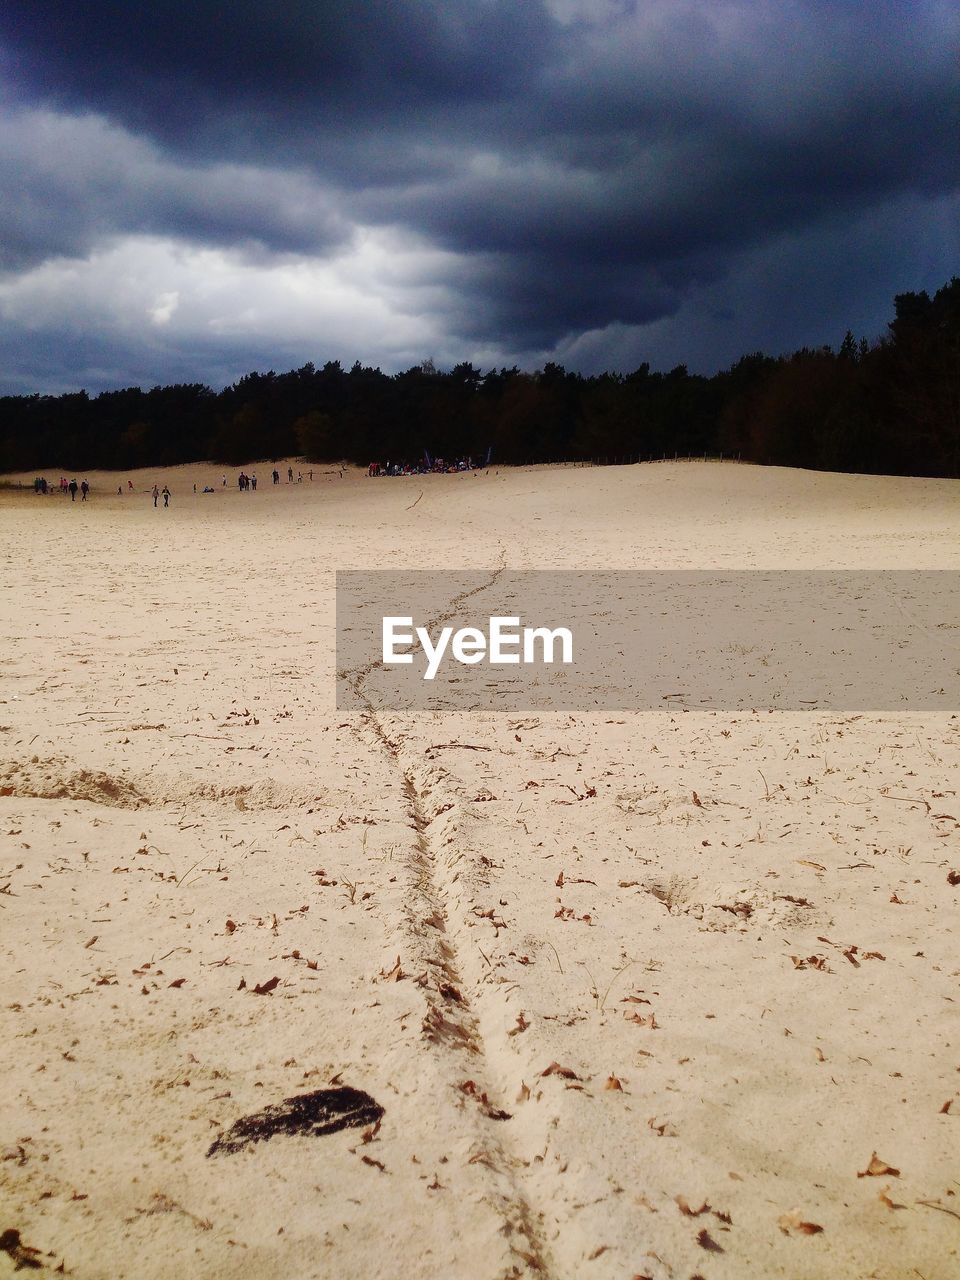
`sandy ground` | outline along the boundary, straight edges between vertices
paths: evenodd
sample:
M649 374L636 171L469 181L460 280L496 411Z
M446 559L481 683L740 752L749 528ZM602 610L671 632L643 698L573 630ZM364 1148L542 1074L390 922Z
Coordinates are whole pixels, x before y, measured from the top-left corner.
M540 469L388 481L318 467L307 481L242 495L206 467L101 477L88 504L0 491L0 959L0 1278L31 1262L87 1280L127 1277L569 1277L676 1280L758 1277L950 1280L960 1274L960 1027L958 1023L958 757L960 720L952 716L661 712L530 717L390 714L368 701L347 712L333 709L334 568L960 567L960 489L955 482L821 475L708 463L602 469ZM368 1093L382 1118L323 1136L286 1136L207 1155L238 1120L300 1094L345 1086ZM152 482L171 483L172 508L153 510Z

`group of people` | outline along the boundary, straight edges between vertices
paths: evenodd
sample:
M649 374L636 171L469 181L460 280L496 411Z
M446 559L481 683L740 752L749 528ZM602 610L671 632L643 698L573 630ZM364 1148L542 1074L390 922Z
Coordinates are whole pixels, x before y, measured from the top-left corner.
M79 485L75 478L68 481L65 476L61 476L57 488L62 495L70 494L71 501L76 501L77 491L81 492L81 502L86 502L90 489L89 483L85 478ZM33 480L34 493L45 495L54 491L52 485L43 477L38 476Z
M64 476L60 476L59 483L55 486L44 477L36 476L33 482L34 493L45 495L52 492L69 493L72 501L76 500L77 492L81 495L80 502L86 502L91 486L86 478L79 485L75 478L69 480ZM258 483L256 473L247 474L241 471L238 477L238 487L241 492L256 491ZM169 507L171 492L166 483L161 489L155 482L151 491L154 507L159 506L159 499L163 497L163 507ZM370 474L401 474L400 470L386 471L381 468L374 472L373 467L379 468L379 464L371 464ZM279 485L281 481L280 473L275 467L272 472L273 485ZM287 467L287 483L294 483L294 473L292 467ZM209 484L203 488L202 493L212 493L216 490ZM227 475L223 473L220 484L224 489L227 484ZM302 483L304 473L297 471L296 482ZM133 482L127 479L127 488L131 493L134 489ZM124 494L123 486L118 484L117 496ZM311 469L307 475L312 482L314 473ZM197 487L194 483L192 491L197 492ZM403 474L410 473L408 468ZM451 470L456 468L441 468Z
M391 476L400 476L451 473L481 469L486 464L474 461L472 456L463 457L451 462L439 457L431 459L426 453L423 459L415 463L404 462L371 462L368 467L368 477Z

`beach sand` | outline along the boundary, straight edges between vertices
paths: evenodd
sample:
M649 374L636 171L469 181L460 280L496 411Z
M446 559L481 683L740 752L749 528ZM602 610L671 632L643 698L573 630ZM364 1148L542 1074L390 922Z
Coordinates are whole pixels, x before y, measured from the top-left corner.
M0 1278L28 1260L85 1280L125 1277L516 1277L947 1280L960 1274L960 884L958 772L960 720L953 715L662 711L524 716L390 713L370 704L334 709L334 568L960 568L960 489L957 482L818 474L704 462L620 468L536 468L385 481L315 465L313 481L273 487L263 464L256 494L220 487L222 468L196 466L91 477L90 502L0 490L3 573L0 675ZM236 1151L210 1149L239 1120L300 1094L341 1087L364 1091L383 1115L323 1136L279 1134ZM172 507L154 510L148 490L169 482Z

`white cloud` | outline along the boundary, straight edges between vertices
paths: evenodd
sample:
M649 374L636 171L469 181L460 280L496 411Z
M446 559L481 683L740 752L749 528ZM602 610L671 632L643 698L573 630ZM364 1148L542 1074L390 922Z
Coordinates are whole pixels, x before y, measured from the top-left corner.
M171 318L179 304L179 292L175 290L165 292L158 295L152 307L148 309L148 314L155 325L161 326L169 324Z
M0 324L34 334L95 336L123 346L181 349L190 345L262 351L267 362L273 352L302 353L302 359L334 358L388 361L398 353L437 351L447 346L441 317L455 300L438 278L450 264L450 257L389 230L359 228L350 248L330 258L294 257L254 260L240 251L200 247L162 237L122 236L81 258L52 259L0 283Z

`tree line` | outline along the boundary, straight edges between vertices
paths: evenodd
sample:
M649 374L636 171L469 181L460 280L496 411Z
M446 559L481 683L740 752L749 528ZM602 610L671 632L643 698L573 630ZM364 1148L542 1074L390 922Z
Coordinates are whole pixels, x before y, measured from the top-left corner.
M752 462L844 471L960 477L960 278L955 277L931 298L925 291L899 294L885 335L871 344L848 332L838 347L807 348L779 357L752 353L711 377L693 374L683 365L660 373L643 364L633 372L584 376L551 362L533 374L514 367L484 372L467 362L442 372L430 361L393 375L356 363L348 370L335 361L279 373L250 373L220 392L199 384L48 395L0 397L0 471L29 470L52 464L76 471L170 465L207 459L230 465L297 455L318 462L418 461L423 455L483 458L490 449L495 462L595 461L727 453Z

